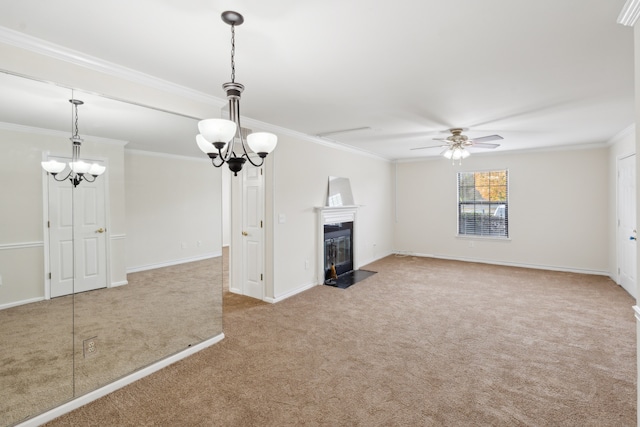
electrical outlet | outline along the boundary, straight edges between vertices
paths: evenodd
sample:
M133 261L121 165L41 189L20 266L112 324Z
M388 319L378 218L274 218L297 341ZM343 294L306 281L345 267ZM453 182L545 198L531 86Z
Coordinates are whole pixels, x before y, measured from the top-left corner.
M305 270L308 270L309 268L309 261L307 258L305 261Z
M202 243L199 239L197 242L197 247L201 247Z
M186 249L187 248L187 244L186 242L182 242L181 247L182 249Z
M475 247L474 246L474 241L469 241L468 246L471 248Z
M0 274L0 286L3 284L2 277Z
M83 352L84 358L90 357L95 355L96 353L97 355L97 336L84 340L83 343Z

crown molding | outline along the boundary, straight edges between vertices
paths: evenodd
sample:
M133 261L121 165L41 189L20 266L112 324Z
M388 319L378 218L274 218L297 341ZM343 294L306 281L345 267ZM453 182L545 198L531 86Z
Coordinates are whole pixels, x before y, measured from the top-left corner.
M70 133L67 132L30 126L15 124L14 123L0 122L0 130L26 133L49 136L65 138L69 138ZM103 144L107 144L119 146L123 146L127 145L129 141L94 136L83 134L83 139L88 142Z
M167 81L90 55L61 46L5 27L0 26L0 42L22 49L76 65L153 88L184 97L188 99L221 108L226 104L226 100L206 94L196 90Z
M636 128L635 124L632 124L622 130L611 138L606 143L607 146L611 146L619 142L629 135L635 135L635 132Z
M0 42L22 49L113 76L200 102L222 109L227 104L226 100L205 94L196 90L172 83L165 80L82 53L5 27L0 26ZM243 123L265 130L341 150L389 162L392 160L364 150L345 145L326 138L310 135L251 119L242 116ZM121 99L111 98L120 101L129 102Z
M640 0L627 0L624 6L617 19L617 23L627 26L633 27L638 19L640 15Z

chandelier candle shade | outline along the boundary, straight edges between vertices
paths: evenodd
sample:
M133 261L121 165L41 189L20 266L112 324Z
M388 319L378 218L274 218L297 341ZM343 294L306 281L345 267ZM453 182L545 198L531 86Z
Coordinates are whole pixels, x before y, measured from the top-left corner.
M69 179L75 188L81 181L94 182L97 177L106 171L106 167L96 163L86 163L80 159L80 147L83 140L79 135L78 126L78 106L83 105L83 101L75 99L68 100L73 106L73 116L75 129L71 138L72 144L72 161L68 163L69 171L64 177L59 179L57 175L67 168L67 164L54 160L45 161L41 162L42 168L47 172L53 176L56 181L62 181Z
M221 16L223 21L231 26L231 82L224 83L222 87L226 92L229 105L229 120L223 119L206 119L198 122L198 129L200 133L196 137L196 142L201 151L208 155L215 167L221 167L225 162L236 177L247 161L256 168L263 165L265 157L275 149L277 142L277 136L267 132L257 132L249 134L246 138L246 145L240 122L240 98L244 88L242 84L235 82L235 26L240 25L244 22L243 15L233 11L224 11ZM255 162L250 156L246 146L248 145L249 150L257 155L260 159ZM233 145L238 141L239 147Z

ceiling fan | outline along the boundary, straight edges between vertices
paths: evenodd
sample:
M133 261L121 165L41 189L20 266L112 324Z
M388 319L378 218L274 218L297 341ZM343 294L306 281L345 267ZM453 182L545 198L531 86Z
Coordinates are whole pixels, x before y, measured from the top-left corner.
M446 149L440 154L449 159L462 161L460 160L467 157L471 154L466 149L471 147L478 148L496 149L501 144L489 143L489 141L494 141L504 139L499 135L492 135L471 139L462 134L463 130L462 128L452 128L448 130L453 134L445 138L433 138L437 141L444 141L444 144L429 146L412 148L411 150L416 150L441 147Z

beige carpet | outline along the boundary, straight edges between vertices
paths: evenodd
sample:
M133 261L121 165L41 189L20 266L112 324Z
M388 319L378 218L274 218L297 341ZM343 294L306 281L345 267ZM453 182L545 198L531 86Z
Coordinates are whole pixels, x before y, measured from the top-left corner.
M366 267L379 273L345 290L319 286L274 305L255 304L223 314L226 340L52 422L48 426L286 426L291 425L526 426L632 426L636 424L636 350L633 299L612 281L602 277L427 259L389 257Z
M157 361L221 333L222 329L222 257L136 273L128 275L129 285L97 290L16 307L0 311L0 426L10 425L70 400ZM83 340L96 337L97 352L88 358L83 356Z

